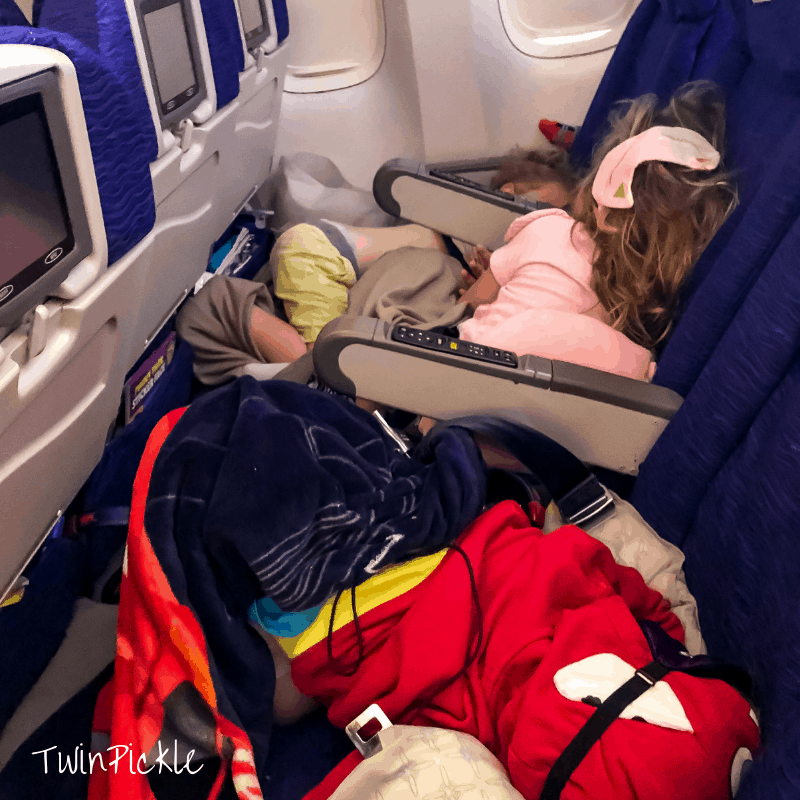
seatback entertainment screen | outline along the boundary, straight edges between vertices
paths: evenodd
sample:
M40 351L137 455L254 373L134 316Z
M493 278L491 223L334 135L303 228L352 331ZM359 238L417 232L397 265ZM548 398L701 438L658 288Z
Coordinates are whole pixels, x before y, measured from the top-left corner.
M40 94L32 94L0 106L0 305L13 299L48 271L73 249L74 242L62 184Z
M263 0L238 0L245 40L249 49L255 47L266 39L270 32L267 12Z
M183 106L197 95L200 87L197 75L197 66L192 54L186 16L180 0L146 0L140 6L151 59L162 117L166 117Z

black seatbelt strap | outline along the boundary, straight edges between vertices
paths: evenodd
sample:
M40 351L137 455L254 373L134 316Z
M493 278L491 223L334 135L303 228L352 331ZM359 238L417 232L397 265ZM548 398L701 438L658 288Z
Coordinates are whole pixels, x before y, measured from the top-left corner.
M672 670L654 660L645 667L637 670L634 676L608 697L596 710L552 766L545 782L540 800L558 800L571 775L601 736L619 716L624 709Z
M571 524L582 525L613 508L613 501L611 497L585 465L567 449L543 434L517 423L496 417L469 416L438 422L428 433L414 452L415 457L425 460L430 454L431 444L437 433L447 427L460 427L472 432L486 434L505 448L539 479L542 485L548 490L565 521Z

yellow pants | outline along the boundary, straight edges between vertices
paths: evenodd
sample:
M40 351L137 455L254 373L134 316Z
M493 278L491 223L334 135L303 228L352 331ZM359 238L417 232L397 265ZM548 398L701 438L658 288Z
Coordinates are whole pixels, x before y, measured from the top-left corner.
M284 232L275 243L270 259L276 295L284 301L284 308L291 324L307 342L314 342L325 324L343 314L348 309L348 289L356 282L357 276L352 264L332 245L320 229L309 224L299 224Z

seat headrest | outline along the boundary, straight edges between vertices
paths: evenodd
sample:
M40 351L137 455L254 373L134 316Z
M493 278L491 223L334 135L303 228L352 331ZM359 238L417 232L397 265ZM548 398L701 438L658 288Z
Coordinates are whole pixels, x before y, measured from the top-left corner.
M43 0L38 6L37 22L35 26L65 33L74 37L87 47L97 52L101 52L97 3L93 0Z

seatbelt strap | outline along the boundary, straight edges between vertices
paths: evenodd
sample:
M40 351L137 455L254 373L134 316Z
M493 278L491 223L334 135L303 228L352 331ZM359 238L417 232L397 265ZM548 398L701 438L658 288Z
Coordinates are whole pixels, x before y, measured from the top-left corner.
M561 754L551 768L540 796L540 800L559 800L561 793L572 774L593 746L627 706L643 694L672 670L668 667L655 661L636 671L635 675L608 697L596 710Z
M448 427L460 427L468 431L488 435L505 448L538 478L551 495L566 523L583 526L613 508L613 499L586 466L566 448L543 434L515 422L496 417L468 416L438 422L419 444L414 452L414 457L424 460L431 456L431 446L438 432Z

